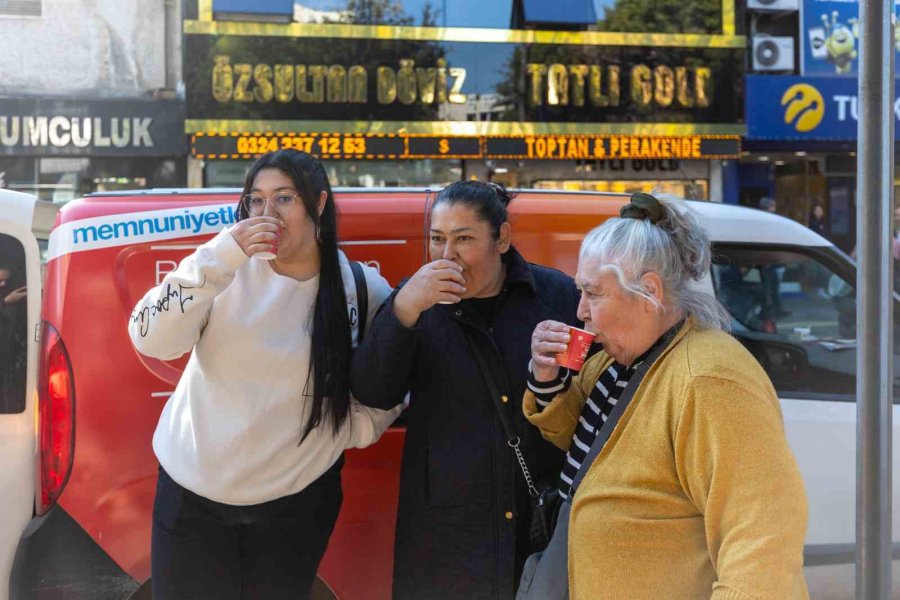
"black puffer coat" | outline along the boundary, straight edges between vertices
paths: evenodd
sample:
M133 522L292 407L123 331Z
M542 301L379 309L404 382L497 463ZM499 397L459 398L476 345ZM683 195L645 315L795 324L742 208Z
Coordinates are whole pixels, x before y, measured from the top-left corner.
M462 329L472 328L494 367L505 370L497 380L508 382L506 406L513 417L533 477L557 478L564 456L523 419L521 407L530 356L530 337L537 323L551 319L577 325L578 293L572 279L559 271L527 263L513 247L504 257L508 273L489 330L475 312L461 305L437 305L423 313L415 328L407 329L394 317L392 295L376 315L361 346L355 351L351 372L352 390L362 404L385 409L402 401L408 389L411 395L401 477L394 564L394 598L403 600L484 599L513 599L521 567L528 552L530 504L524 480L506 440L495 406Z

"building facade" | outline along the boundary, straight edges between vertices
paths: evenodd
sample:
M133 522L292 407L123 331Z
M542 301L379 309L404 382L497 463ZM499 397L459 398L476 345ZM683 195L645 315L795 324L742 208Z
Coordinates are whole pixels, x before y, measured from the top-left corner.
M855 0L749 0L747 17L750 41L748 66L752 72L745 80L745 117L747 128L739 170L740 202L755 207L762 196L775 198L778 212L808 225L815 207L822 207L825 235L850 253L856 243L856 154L858 121L859 3ZM895 102L895 130L900 122L900 104ZM896 44L895 63L900 57L900 45Z
M301 0L294 1L185 0L183 67L187 107L185 131L190 140L189 178L193 185L238 186L251 159L274 148L296 147L322 156L335 186L437 185L468 178L498 181L511 186L624 191L663 189L688 197L721 200L727 193L744 130L742 89L745 37L739 33L733 1L697 0L693 11L679 10L676 1L660 0L670 8L632 1L564 0L552 3L523 0L425 2L421 0Z
M61 203L89 192L124 188L169 187L185 184L184 102L179 98L180 64L179 8L175 2L160 0L145 2L114 0L23 0L0 4L0 134L0 186L37 195L42 200Z

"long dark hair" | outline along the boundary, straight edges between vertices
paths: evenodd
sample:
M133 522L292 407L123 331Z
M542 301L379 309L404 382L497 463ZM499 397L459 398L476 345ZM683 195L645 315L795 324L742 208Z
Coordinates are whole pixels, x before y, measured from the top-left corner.
M350 396L348 376L351 352L351 329L338 252L337 221L337 210L329 180L321 162L308 153L291 149L283 149L263 155L252 165L247 174L242 195L250 193L258 173L265 169L277 169L290 178L301 197L305 208L316 227L321 264L312 325L309 374L313 379L313 404L310 416L302 429L301 442L320 424L329 422L335 435L346 420L350 407ZM328 195L321 216L317 210L322 190ZM240 203L237 213L237 221L248 217L245 207ZM303 396L309 396L308 381Z

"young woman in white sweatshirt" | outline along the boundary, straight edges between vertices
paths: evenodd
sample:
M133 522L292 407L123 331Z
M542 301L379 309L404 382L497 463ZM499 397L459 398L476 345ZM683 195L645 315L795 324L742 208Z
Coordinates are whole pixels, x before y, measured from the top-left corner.
M161 467L154 506L152 536L152 581L155 600L307 598L340 508L343 450L373 444L399 412L365 408L350 396L348 377L351 351L357 342L355 285L348 259L338 250L335 201L322 163L307 153L284 149L262 157L249 169L238 209L238 222L201 246L137 303L128 330L138 352L155 358L172 359L193 351L178 385L163 409L152 443ZM369 310L373 314L392 289L374 269L365 267ZM276 251L272 261L256 255Z

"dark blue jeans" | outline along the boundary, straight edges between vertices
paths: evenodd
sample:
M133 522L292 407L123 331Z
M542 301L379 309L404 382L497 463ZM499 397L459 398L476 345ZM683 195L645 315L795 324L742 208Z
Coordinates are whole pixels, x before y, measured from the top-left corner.
M152 588L154 600L271 600L308 598L315 575L333 529L342 503L341 474L343 456L332 468L301 492L258 505L236 506L215 502L190 492L175 482L160 468L153 514L152 541Z

